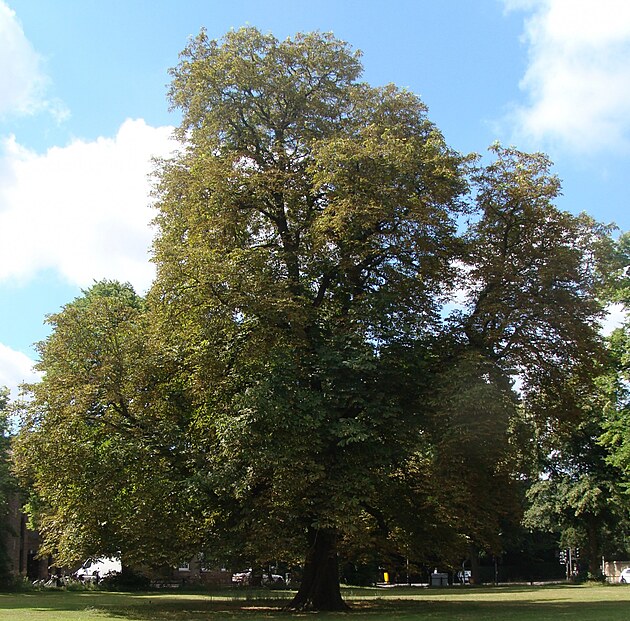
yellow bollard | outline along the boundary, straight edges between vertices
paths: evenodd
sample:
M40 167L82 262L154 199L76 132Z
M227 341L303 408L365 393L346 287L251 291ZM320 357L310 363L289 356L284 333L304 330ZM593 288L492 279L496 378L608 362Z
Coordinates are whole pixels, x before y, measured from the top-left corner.
M384 581L387 585L389 582L389 574L388 572L384 572Z

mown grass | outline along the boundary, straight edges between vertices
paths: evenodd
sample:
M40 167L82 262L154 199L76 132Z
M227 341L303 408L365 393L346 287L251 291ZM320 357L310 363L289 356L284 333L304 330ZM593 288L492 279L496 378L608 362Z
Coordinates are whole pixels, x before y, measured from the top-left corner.
M317 617L329 621L426 621L628 621L630 617L630 586L572 585L543 586L424 589L404 587L388 589L346 589L344 595L352 606L350 613L317 613ZM127 621L246 621L269 620L288 621L313 618L313 613L289 613L281 608L291 594L283 591L252 591L244 589L209 593L154 593L132 594L126 593L49 591L9 594L0 594L0 621L101 621L112 619Z

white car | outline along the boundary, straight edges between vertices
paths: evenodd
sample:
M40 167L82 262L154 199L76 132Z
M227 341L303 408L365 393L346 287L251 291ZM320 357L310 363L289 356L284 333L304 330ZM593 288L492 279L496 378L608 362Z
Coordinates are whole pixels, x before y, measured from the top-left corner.
M620 583L630 583L630 567L624 568L621 572L619 580Z
M470 582L472 574L471 570L461 570L457 572L457 578L461 584L470 584Z
M250 570L233 574L232 579L232 584L245 585L250 585L252 570ZM262 585L264 586L284 584L285 581L283 576L275 574L270 575L266 573L262 573Z

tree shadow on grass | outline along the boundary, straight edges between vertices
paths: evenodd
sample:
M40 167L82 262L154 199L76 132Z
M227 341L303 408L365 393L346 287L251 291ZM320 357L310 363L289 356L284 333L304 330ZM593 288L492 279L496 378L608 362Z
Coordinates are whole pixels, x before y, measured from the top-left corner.
M283 613L277 602L267 604L263 602L249 604L233 602L180 601L171 603L147 604L139 606L108 610L114 617L134 621L196 621L201 620L210 621L272 619L287 618L287 614Z
M246 619L269 618L269 615L281 615L282 607L289 599L280 595L267 599L245 593L234 596L225 593L215 594L177 594L172 596L161 593L135 593L88 591L82 592L71 592L60 590L47 590L25 593L0 593L0 619L4 610L33 610L50 613L50 619L56 619L59 613L84 611L101 616L105 619L127 619L136 621L154 620L167 620L171 621L204 619L211 621L217 619Z
M456 598L424 599L418 593L418 599L396 599L394 595L378 599L350 600L353 609L346 613L317 613L317 617L329 621L338 621L350 619L372 621L625 621L629 619L630 606L628 600L606 600L606 593L593 602L573 601L569 598L539 599L540 587L496 591L501 600L474 600L458 599L455 590L425 591L426 595L440 593L447 595L452 594ZM128 621L252 621L275 619L285 621L313 618L313 613L299 613L282 611L286 599L243 598L227 599L225 594L190 595L180 594L171 597L160 594L140 594L87 592L83 593L47 592L43 593L0 595L0 609L25 609L51 611L51 620L55 612L72 611L87 611L103 619L120 619ZM531 593L533 597L511 601L505 596L511 593ZM559 597L563 589L558 589ZM485 591L486 596L493 591Z

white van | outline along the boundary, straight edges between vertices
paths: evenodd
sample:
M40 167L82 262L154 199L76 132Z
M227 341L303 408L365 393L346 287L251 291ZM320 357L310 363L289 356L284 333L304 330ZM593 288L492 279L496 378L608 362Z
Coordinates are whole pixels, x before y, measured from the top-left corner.
M97 582L107 576L121 572L122 568L120 559L111 557L103 557L99 558L88 558L83 564L72 576L84 582Z

